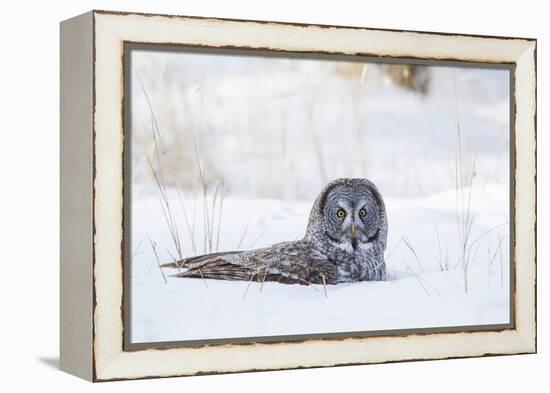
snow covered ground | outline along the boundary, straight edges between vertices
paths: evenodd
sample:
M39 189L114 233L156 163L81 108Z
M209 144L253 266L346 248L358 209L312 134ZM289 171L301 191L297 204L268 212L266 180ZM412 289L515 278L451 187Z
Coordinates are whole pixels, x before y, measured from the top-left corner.
M133 227L136 250L132 263L132 342L149 342L341 332L494 324L504 324L509 322L509 286L507 199L489 185L483 189L473 189L471 213L475 218L472 230L472 241L476 241L468 274L468 294L464 286L464 272L461 268L454 199L455 190L419 199L386 199L389 218L389 244L386 255L390 280L383 282L366 282L326 286L326 297L322 285L314 287L273 283L262 284L255 282L233 282L170 277L177 270L164 268L165 282L147 235L153 239L161 262L171 261L174 251L157 196L142 198L133 205L133 215L148 226ZM224 202L219 250L245 249L267 246L276 242L300 238L305 231L310 205L303 202L288 203L277 200L228 198ZM176 193L171 191L171 204L174 216L183 216ZM196 216L195 235L198 244L202 244L202 221ZM185 255L192 254L191 244L187 241L183 246ZM185 199L184 206L187 211L198 202ZM441 247L441 259L434 222L438 229ZM180 221L179 233L186 232L186 225ZM449 267L440 269L440 260L444 266L447 258ZM415 250L416 257L402 238Z

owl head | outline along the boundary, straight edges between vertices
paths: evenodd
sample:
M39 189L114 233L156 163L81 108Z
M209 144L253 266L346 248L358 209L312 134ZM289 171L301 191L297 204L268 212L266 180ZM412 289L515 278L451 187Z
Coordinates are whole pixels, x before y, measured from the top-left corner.
M315 202L308 226L307 236L312 235L317 238L322 237L326 239L332 244L344 250L352 252L361 248L367 249L376 244L381 245L385 248L387 233L387 221L384 203L380 194L375 185L367 179L353 178L337 179L328 184L323 190Z

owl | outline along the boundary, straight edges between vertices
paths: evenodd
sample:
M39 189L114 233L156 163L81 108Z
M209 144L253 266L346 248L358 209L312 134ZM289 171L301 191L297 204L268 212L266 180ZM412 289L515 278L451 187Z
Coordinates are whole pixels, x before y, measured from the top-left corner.
M370 180L357 178L345 178L332 181L323 189L312 207L305 235L301 240L279 243L270 247L245 251L231 251L191 257L178 262L163 265L163 267L177 267L181 270L175 277L198 277L229 280L244 280L273 281L289 284L328 284L372 280L384 280L386 275L384 256L386 245L388 226L384 201L376 186Z

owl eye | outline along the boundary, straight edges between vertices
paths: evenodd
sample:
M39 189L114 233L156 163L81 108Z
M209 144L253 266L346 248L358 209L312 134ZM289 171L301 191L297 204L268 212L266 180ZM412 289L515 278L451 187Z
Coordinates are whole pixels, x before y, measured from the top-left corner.
M343 209L339 209L337 212L337 217L340 218L344 218L346 214L346 213Z
M360 209L359 214L361 217L367 216L366 215L367 213L365 209Z

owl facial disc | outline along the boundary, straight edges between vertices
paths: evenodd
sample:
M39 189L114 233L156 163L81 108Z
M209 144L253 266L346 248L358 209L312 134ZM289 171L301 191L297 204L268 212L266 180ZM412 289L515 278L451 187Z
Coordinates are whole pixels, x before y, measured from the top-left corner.
M366 185L361 183L345 183L337 185L327 192L323 208L325 223L326 235L342 249L351 252L367 248L369 244L377 240L380 221L380 208L377 200L370 188Z

